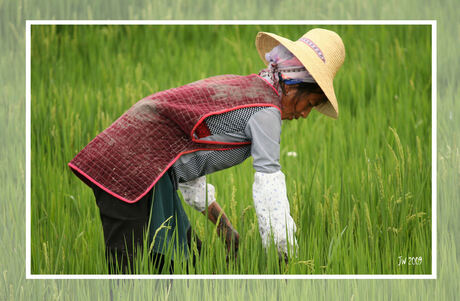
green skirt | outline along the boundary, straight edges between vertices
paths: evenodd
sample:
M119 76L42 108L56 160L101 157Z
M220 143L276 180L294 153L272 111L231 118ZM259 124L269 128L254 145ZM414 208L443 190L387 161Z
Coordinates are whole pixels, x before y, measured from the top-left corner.
M148 245L152 252L159 253L165 255L169 253L172 255L171 259L174 259L174 253L183 253L185 259L188 258L188 248L187 232L190 227L190 223L181 203L181 201L177 193L177 189L175 183L172 179L169 172L166 172L155 185L154 190L149 225Z

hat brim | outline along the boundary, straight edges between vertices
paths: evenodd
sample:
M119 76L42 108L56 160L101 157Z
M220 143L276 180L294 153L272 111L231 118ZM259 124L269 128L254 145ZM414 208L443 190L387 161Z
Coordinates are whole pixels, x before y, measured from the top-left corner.
M265 58L265 54L280 44L287 48L304 66L312 76L325 94L329 102L314 107L317 111L337 120L339 111L338 108L338 104L333 86L333 80L328 72L324 67L324 63L311 48L302 42L294 42L288 39L272 33L264 32L259 32L256 38L256 47L259 55L265 64L268 64Z

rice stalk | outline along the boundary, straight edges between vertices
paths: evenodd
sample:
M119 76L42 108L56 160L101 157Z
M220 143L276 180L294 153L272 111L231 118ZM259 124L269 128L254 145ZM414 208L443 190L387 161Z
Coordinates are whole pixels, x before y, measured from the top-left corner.
M153 237L151 244L150 244L148 253L150 254L152 252L152 248L153 249L157 234L163 229L171 230L171 226L166 226L166 225L173 216L170 216L157 228Z
M336 193L333 195L332 202L332 207L333 221L335 229L335 232L338 233L340 232L340 225L339 206L339 200L338 193Z
M372 223L370 215L369 208L367 202L364 202L364 206L366 222L368 234L368 236L370 240L370 245L372 248L374 241L374 237Z

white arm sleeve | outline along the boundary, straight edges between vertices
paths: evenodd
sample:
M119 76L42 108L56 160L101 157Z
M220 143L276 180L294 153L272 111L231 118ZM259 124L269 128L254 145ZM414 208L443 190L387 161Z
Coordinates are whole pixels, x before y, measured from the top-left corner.
M288 244L290 245L289 250L290 255L297 253L297 243L294 235L296 231L296 225L290 214L290 209L286 191L285 178L284 174L280 171L273 173L267 173L255 172L253 188L253 198L259 226L259 230L262 240L263 246L267 249L272 234L276 245L279 253L288 253Z
M206 184L206 176L202 176L190 181L183 183L179 183L179 189L183 195L184 201L198 211L203 212L206 208L206 194L205 190ZM213 185L208 183L207 186L208 206L215 201L215 189Z

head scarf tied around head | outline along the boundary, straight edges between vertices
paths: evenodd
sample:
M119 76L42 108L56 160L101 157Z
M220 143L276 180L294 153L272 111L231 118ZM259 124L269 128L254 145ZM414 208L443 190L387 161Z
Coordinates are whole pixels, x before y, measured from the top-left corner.
M281 80L288 84L295 84L303 82L310 83L314 83L316 82L306 68L302 64L287 48L280 44L272 49L271 51L265 54L265 58L269 63L266 69L261 70L259 74L262 77L267 80L281 93L279 82Z

